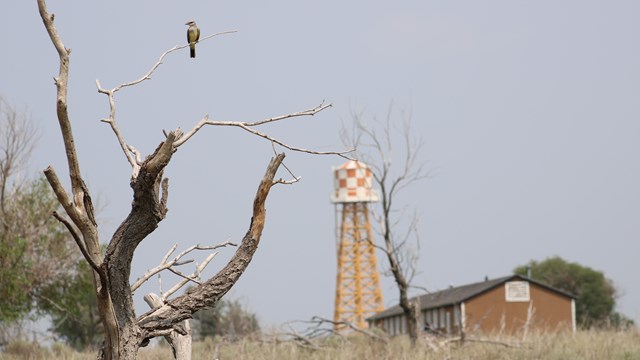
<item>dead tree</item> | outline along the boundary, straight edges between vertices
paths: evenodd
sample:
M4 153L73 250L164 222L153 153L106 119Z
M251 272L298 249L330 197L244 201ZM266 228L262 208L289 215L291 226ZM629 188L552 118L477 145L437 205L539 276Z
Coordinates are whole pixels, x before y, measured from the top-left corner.
M417 228L419 217L415 211L407 217L406 211L396 205L396 198L403 190L428 176L424 164L419 161L419 154L422 144L421 137L412 135L410 116L403 115L402 121L392 123L393 104L390 104L385 122L374 119L373 123L366 123L362 113L352 113L352 125L350 129L343 129L343 142L357 149L354 155L372 169L374 185L380 193L380 206L373 214L379 225L378 232L382 239L382 245L374 244L384 255L388 261L388 271L397 285L399 296L399 304L407 320L407 326L412 345L417 341L420 331L420 304L410 302L409 291L413 286L411 282L417 271L416 266L418 258L419 241ZM394 130L399 130L403 148L399 155L400 161L399 166L391 166L396 164L393 157ZM393 128L394 123L398 125L400 129ZM412 243L415 247L411 248Z
M55 213L55 217L66 226L93 272L96 296L101 320L105 329L105 340L98 358L111 359L135 359L138 349L154 337L164 336L172 332L185 332L180 324L198 310L213 305L228 292L249 265L260 241L266 218L265 203L270 190L274 184L296 182L297 177L290 181L277 180L275 176L285 157L284 153L276 154L270 161L260 182L254 199L249 227L232 259L213 277L201 283L184 294L155 307L150 311L138 317L135 313L131 288L129 283L132 260L137 246L156 229L167 213L169 182L163 175L175 152L200 129L206 125L221 126L235 126L291 150L317 154L343 155L347 152L317 152L294 147L255 129L256 126L303 116L311 116L331 106L324 103L312 109L254 122L212 121L206 116L185 134L179 129L166 133L154 152L142 159L142 154L133 146L127 143L116 122L115 94L122 89L136 85L151 78L166 56L175 51L186 48L188 44L174 47L165 52L146 74L139 79L110 89L103 89L97 80L98 92L107 95L110 108L109 118L101 120L110 125L126 158L132 169L130 184L133 190L133 199L130 213L117 229L108 243L105 255L101 250L90 192L81 175L67 103L70 49L66 48L54 25L54 15L47 11L45 0L37 0L40 15L49 36L58 54L60 64L58 76L53 79L57 89L56 104L56 113L63 139L72 191L67 192L54 169L50 166L43 172L67 215ZM230 32L224 32L201 38L200 43L212 37Z

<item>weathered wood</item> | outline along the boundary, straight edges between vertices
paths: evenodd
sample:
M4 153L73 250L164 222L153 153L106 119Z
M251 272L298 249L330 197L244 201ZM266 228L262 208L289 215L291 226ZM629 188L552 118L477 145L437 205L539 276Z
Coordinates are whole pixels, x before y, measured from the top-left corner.
M231 288L240 277L250 263L259 244L266 217L266 210L264 206L268 193L274 182L275 174L286 154L282 153L271 159L264 176L258 188L253 205L253 214L249 228L235 254L225 267L213 277L185 294L170 301L161 308L143 315L139 317L138 322L141 328L150 334L159 331L171 328L176 324L186 319L191 318L193 313L203 308L212 306L220 300Z
M180 332L174 330L170 330L169 334L164 336L172 348L174 359L179 360L191 360L192 354L192 334L189 322L188 320L184 320L180 325L182 331ZM151 293L144 296L145 302L154 310L163 306L164 304L163 300L158 295Z

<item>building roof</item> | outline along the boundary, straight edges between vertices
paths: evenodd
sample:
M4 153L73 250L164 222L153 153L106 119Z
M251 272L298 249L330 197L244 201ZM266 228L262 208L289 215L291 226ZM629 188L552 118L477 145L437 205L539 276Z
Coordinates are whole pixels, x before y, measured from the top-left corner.
M511 280L521 280L530 282L554 292L572 298L576 296L526 277L518 275L507 276L466 285L450 288L436 292L419 296L421 310L426 310L461 303L503 284L504 283ZM368 320L376 320L388 317L402 314L403 312L399 305L395 305L367 319ZM415 297L410 300L415 300Z

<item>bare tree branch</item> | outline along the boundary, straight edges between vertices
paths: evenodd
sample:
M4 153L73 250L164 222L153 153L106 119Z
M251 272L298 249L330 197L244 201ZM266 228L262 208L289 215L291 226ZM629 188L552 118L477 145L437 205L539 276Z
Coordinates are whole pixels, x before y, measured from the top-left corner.
M271 159L264 176L258 188L253 206L253 214L250 226L235 254L226 266L212 278L195 288L171 301L164 306L139 317L137 323L144 331L149 332L170 328L175 324L191 317L193 313L205 307L216 303L223 295L227 293L242 274L250 262L258 246L265 223L266 213L264 206L269 191L273 185L273 179L286 154L282 153Z
M314 108L294 113L274 117L254 122L211 121L207 115L194 126L194 128L182 136L178 137L174 145L176 149L188 140L205 125L222 126L230 126L239 127L253 134L268 140L283 147L293 151L319 155L337 155L347 159L352 159L344 154L349 154L353 150L341 152L325 152L310 150L289 145L280 140L254 129L254 127L287 119L304 116L311 116L333 105L323 103ZM132 178L136 178L139 173L141 164L140 155L135 148L128 144L126 142L116 123L116 109L114 96L116 92L125 87L136 85L146 80L149 80L153 74L162 63L163 59L170 53L179 49L185 48L190 45L176 46L164 52L159 59L145 75L134 81L122 84L110 90L102 88L99 81L96 80L97 91L108 96L110 111L109 117L100 121L110 124L113 131L124 154L132 168ZM203 38L200 42L215 36L236 32L236 30L214 34ZM288 184L296 181L284 181L282 180L277 183Z
M193 282L198 285L202 285L202 283L201 283L195 279L181 273L181 272L170 267L167 270L173 273L178 276L183 278L183 282L185 279L188 283L189 281Z
M184 45L177 45L172 48L167 50L161 55L159 59L151 68L147 73L140 78L136 80L126 83L121 84L110 90L110 92L114 93L125 87L136 85L146 80L150 80L152 75L163 62L164 58L169 54L175 51L186 48L190 45L188 43ZM229 30L212 34L204 37L197 42L201 43L213 37L234 33L238 32L238 30ZM103 92L99 90L99 92Z
M71 234L82 254L89 264L94 270L100 274L101 278L104 278L104 273L100 267L88 252L79 235L76 230L70 222L54 210L53 216L65 226Z
M140 157L134 147L127 144L116 123L115 117L116 113L114 90L103 90L98 80L96 80L96 84L99 93L107 94L110 108L110 113L109 118L100 120L110 125L117 139L120 146L132 168L132 178L137 178L141 164L139 161Z
M417 214L407 223L406 217L396 215L395 199L399 192L408 186L426 177L424 171L424 164L418 164L417 161L422 143L414 138L411 131L410 121L405 117L400 131L404 145L404 150L400 157L402 161L399 167L392 166L394 153L392 131L393 103L391 103L384 121L373 119L374 125L365 123L362 112L352 112L352 125L351 134L343 128L342 137L343 141L350 141L347 145L357 148L356 157L366 163L372 170L374 182L380 193L381 201L379 214L374 211L374 217L380 224L378 232L383 240L383 245L375 248L381 249L388 261L388 268L396 283L399 293L399 304L408 321L409 336L415 345L418 335L418 312L415 305L409 301L408 291L411 286L411 282L416 273L417 257L416 252L408 251L407 245L412 238L419 242L417 230ZM396 227L407 225L404 233L398 233Z
M37 137L36 130L28 119L21 117L16 110L0 96L0 112L4 119L0 125L0 215L6 214L7 192L11 179L15 177L19 171L21 166L26 163L34 148ZM14 192L17 191L21 183L18 179L14 179L13 184ZM6 221L5 216L0 216L2 222Z
M312 116L333 105L323 103L311 109L285 115L278 116L263 120L254 122L222 121L217 121L209 120L208 114L202 119L189 131L182 137L176 141L176 148L182 145L203 127L206 125L217 126L225 126L238 127L246 131L270 141L292 151L318 155L337 155L346 159L353 160L344 154L352 153L353 150L338 152L331 151L327 152L316 151L292 146L287 144L282 141L264 133L254 129L254 127L286 119L304 116Z
M285 180L281 178L277 180L274 180L273 184L280 184L289 185L293 184L297 182L301 179L301 177L297 177L291 180Z
M345 335L335 329L338 327L346 327L369 338L386 343L390 340L386 335L380 335L368 330L360 328L347 321L334 321L318 316L313 316L310 320L294 321L284 324L290 330L276 335L278 341L293 341L299 346L314 350L321 350L324 348L314 340L319 339L324 339L328 336L336 336L341 339L345 339ZM308 325L304 330L298 331L292 326L298 324Z
M319 327L324 324L329 324L333 326L344 326L349 328L356 332L357 332L371 338L385 342L385 343L389 341L387 337L379 335L371 331L364 329L358 327L349 322L343 321L333 321L322 317L316 316L312 316L311 322L317 323Z
M166 300L170 296L181 288L188 283L190 279L199 279L202 272L214 257L216 256L218 252L214 252L216 253L209 254L201 264L197 265L195 270L192 274L188 275L186 279L182 279L181 281L177 283L171 288L169 290L162 294L162 298Z
M74 206L72 201L61 183L54 169L50 166L43 171L48 181L51 186L53 191L56 195L57 199L71 219L76 223L81 221L77 210Z
M194 261L191 260L180 262L183 257L195 250L214 250L228 246L238 246L229 240L228 240L223 243L212 246L207 246L193 245L182 252L170 261L168 261L169 256L174 252L178 244L175 244L165 256L159 265L149 270L141 277L137 279L131 287L131 291L134 292L145 282L155 275L162 271L170 268L173 266L178 266ZM198 270L202 271L203 269Z
M72 190L75 206L80 207L83 202L82 199L84 197L79 165L77 157L71 125L68 114L67 107L67 90L69 67L69 55L72 50L65 48L53 24L54 16L48 14L44 0L38 0L38 5L41 17L52 42L58 53L60 61L59 76L53 80L57 88L57 115L63 138L69 169L69 173L71 180Z
M150 70L139 79L126 83L121 84L109 90L103 88L98 80L96 80L96 85L99 93L107 95L110 109L109 118L100 120L110 125L118 141L120 146L132 168L132 178L137 177L141 164L140 153L132 146L127 144L123 136L116 123L116 118L115 93L123 88L136 85L146 80L150 80L152 76L162 63L165 57L172 52L188 47L189 43L185 45L177 45L163 53L157 62L152 66ZM225 31L213 34L205 37L198 42L202 42L212 37L237 32L237 30Z

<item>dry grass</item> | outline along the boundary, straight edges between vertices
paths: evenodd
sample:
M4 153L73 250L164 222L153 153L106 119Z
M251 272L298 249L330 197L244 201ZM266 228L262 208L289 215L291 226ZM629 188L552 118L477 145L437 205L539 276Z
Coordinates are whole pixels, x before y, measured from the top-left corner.
M407 338L396 338L387 344L359 337L353 337L347 341L336 338L327 338L321 344L321 350L314 350L302 348L292 343L272 343L252 341L247 340L233 343L218 342L210 340L194 344L194 359L212 360L217 347L220 359L275 360L292 360L296 359L327 360L391 359L395 360L424 359L461 359L487 360L514 359L576 360L591 359L640 359L640 334L635 330L622 332L606 331L581 331L574 335L563 333L531 336L527 342L519 343L514 340L500 339L499 342L515 346L509 347L496 343L467 342L463 344L452 342L444 344L442 339L438 350L434 350L425 340L415 348L410 348ZM30 343L21 342L8 345L4 353L0 353L0 359L6 360L23 359L37 360L44 359L59 359L76 360L95 359L95 353L78 353L65 346L57 344L50 349L42 348ZM142 360L171 359L171 352L167 346L156 346L140 350L138 359Z

